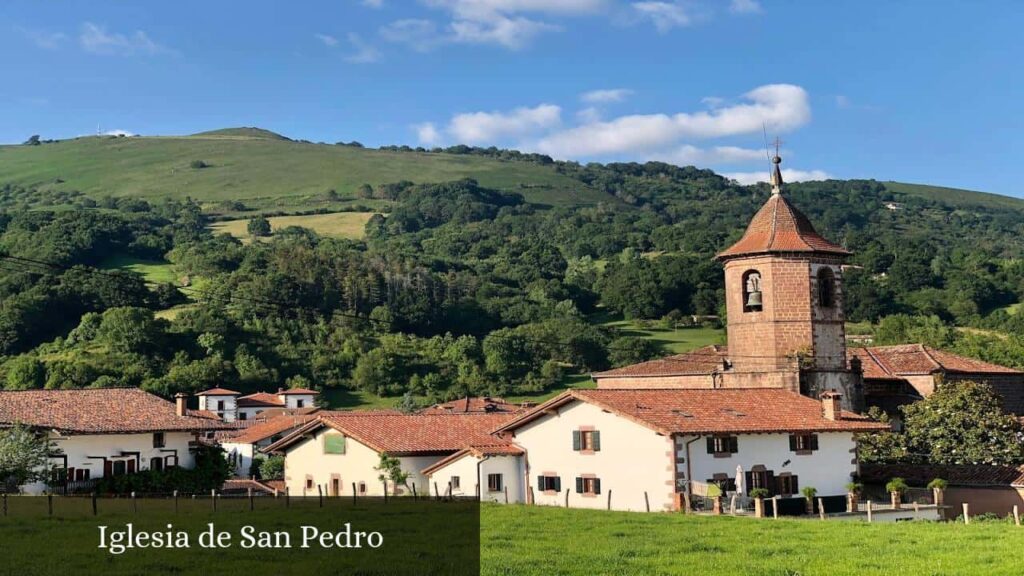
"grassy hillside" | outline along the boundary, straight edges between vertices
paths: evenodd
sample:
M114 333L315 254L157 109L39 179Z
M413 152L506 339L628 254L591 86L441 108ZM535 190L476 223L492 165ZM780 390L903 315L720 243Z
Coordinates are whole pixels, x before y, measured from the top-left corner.
M1021 529L1006 523L977 523L967 526L962 524L914 522L891 524L790 519L764 519L629 513L557 508L489 505L482 512L481 574L557 574L572 575L613 574L646 575L650 574L802 576L883 575L976 575L1020 573L1015 553L1021 541Z
M78 190L95 199L107 195L152 198L189 196L210 203L228 200L243 201L248 207L285 209L305 205L333 189L343 198L355 198L355 191L363 184L375 185L406 180L419 183L448 181L467 177L476 179L485 187L522 193L530 202L557 205L592 204L609 198L546 166L523 162L507 162L478 156L381 151L355 147L295 142L258 129L231 129L183 137L87 137L36 146L0 146L0 182L65 191ZM209 165L203 169L190 167L197 160Z
M366 224L373 214L364 212L342 212L338 213L272 217L268 218L273 231L292 226L298 226L312 230L322 236L358 239L364 237ZM248 243L251 239L248 230L249 219L241 219L216 222L209 227L216 233L227 233Z
M943 202L952 206L963 207L980 207L996 209L1024 209L1024 199L983 192L928 185L904 183L887 181L883 183L887 190L896 193L907 194L931 199Z

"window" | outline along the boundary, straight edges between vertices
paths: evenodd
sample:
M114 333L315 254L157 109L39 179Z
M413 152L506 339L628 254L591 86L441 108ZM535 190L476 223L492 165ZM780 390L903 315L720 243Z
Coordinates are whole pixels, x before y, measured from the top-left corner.
M823 308L833 308L835 305L835 277L831 268L823 267L817 272L817 286L819 306Z
M165 447L165 434L162 432L158 432L153 434L153 448L161 448Z
M499 492L503 490L503 475L499 473L495 474L488 474L488 492Z
M298 408L303 408L304 406L304 400L300 399L298 401L297 399L296 406Z
M450 478L450 483L452 488L455 489L459 489L460 487L460 477L458 476L453 476L451 477Z
M170 455L165 458L165 468L173 468L178 466L178 455Z
M306 482L305 486L306 490L312 490L314 487L314 481L311 475L306 477Z
M718 456L728 455L738 452L738 438L735 436L713 436L707 438L707 450L708 454L712 454Z
M746 472L746 484L745 489L749 494L749 491L758 488L763 488L769 491L770 496L776 494L775 478L773 472L765 469L764 466L756 465L750 471Z
M786 473L777 477L777 492L779 495L786 496L794 495L799 493L798 476Z
M573 430L573 450L580 452L593 452L600 451L600 432L593 430Z
M358 490L360 494L365 494L367 491L367 487L365 482L359 482L358 486Z
M538 478L538 489L543 492L560 492L560 477L552 475L540 475Z
M90 479L90 470L86 469L75 469L75 476L74 481L86 481Z
M248 413L247 415L247 413L243 411L244 412L240 412L238 416L240 420L247 420Z
M112 474L115 476L125 475L127 472L127 463L123 460L118 460L113 462L112 469Z
M222 412L225 408L225 402L222 400L218 400L217 403L217 410Z
M755 270L749 270L742 275L743 312L760 312L762 308L763 297L761 277L760 273Z
M150 469L154 471L162 471L164 468L164 459L161 457L155 457L150 459Z
M600 479L593 477L576 477L576 492L580 494L593 495L601 494L601 486Z
M324 436L323 453L326 454L345 454L346 450L346 436L339 434L328 434Z
M810 452L818 449L818 438L816 434L795 434L789 436L790 451L799 453L804 452Z

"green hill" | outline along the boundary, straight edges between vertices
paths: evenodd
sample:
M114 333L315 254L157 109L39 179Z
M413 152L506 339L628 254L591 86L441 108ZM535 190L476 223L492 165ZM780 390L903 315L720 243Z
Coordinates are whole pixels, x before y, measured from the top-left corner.
M1024 199L984 192L928 185L887 181L882 183L889 192L912 195L939 201L955 207L978 207L998 209L1024 209Z
M355 199L357 189L363 184L378 185L406 180L418 183L440 182L472 177L488 188L521 193L530 202L553 205L588 205L608 200L608 196L558 172L552 166L467 155L372 150L358 147L296 142L262 129L237 128L177 137L86 137L34 146L0 146L0 182L58 192L79 191L92 198L127 196L149 199L165 197L182 198L187 196L207 202L242 201L247 207L286 210L308 206L310 198L320 198L329 190L335 190L341 198ZM199 160L207 167L191 167Z

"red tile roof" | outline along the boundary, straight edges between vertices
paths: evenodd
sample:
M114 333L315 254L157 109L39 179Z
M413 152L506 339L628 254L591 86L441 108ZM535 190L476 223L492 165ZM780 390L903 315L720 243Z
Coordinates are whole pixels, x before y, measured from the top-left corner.
M38 428L54 429L69 433L84 434L137 433L161 431L192 431L215 430L225 427L224 423L204 418L177 415L175 404L139 389L127 388L94 389L9 391L0 391L0 425L19 423Z
M344 412L324 412L314 421L296 430L280 441L264 449L267 453L279 451L302 439L305 434L322 426L328 426L340 431L379 452L402 455L417 454L432 454L454 452L472 445L488 446L500 444L505 441L491 435L490 431L508 421L512 415L503 413L493 414L406 414L394 411L348 411Z
M214 388L197 393L196 396L202 396L225 395L238 395L241 393L223 388Z
M781 194L773 194L752 219L743 237L735 244L718 254L719 259L748 255L777 252L813 252L840 255L850 255L849 251L827 240L817 233L808 218L798 210Z
M420 414L434 414L473 413L520 412L524 410L523 406L507 402L501 398L481 397L467 397L435 405L419 410Z
M240 435L223 440L227 443L246 444L253 444L284 433L304 425L317 417L315 414L287 415L282 414L268 419L245 429Z
M478 457L493 456L516 456L525 454L525 450L515 444L509 443L502 443L500 444L471 446L458 451L446 457L421 471L425 475L430 475L448 465L466 456L471 455Z
M277 395L264 392L259 392L239 397L236 405L241 408L246 407L283 407L285 404Z
M301 388L293 388L279 391L278 394L289 395L318 395L319 391L309 389Z
M711 345L686 353L675 355L592 374L593 379L612 377L642 377L665 376L700 375L722 370L724 360L728 358L727 347L715 345Z
M861 464L859 481L870 483L885 483L896 477L903 478L909 485L923 487L932 480L938 478L945 480L952 486L1003 486L1024 487L1024 466L962 465L925 465L903 464Z
M856 357L861 360L863 370L866 379L900 379L905 376L930 374L936 372L963 374L993 374L1002 375L1023 374L1017 370L939 350L920 344L882 346L847 349L848 357Z
M839 421L824 418L822 402L789 391L759 388L755 389L575 389L567 391L497 429L496 432L511 431L533 420L544 416L548 411L576 401L586 402L619 415L663 434L694 434L835 431L858 432L890 429L886 426L849 412L842 412Z

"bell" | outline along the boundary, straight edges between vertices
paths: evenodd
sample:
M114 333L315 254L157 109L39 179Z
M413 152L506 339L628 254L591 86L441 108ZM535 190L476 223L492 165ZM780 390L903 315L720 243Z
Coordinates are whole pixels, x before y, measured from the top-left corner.
M759 291L751 291L748 295L746 306L750 308L761 308L762 304L762 293Z

